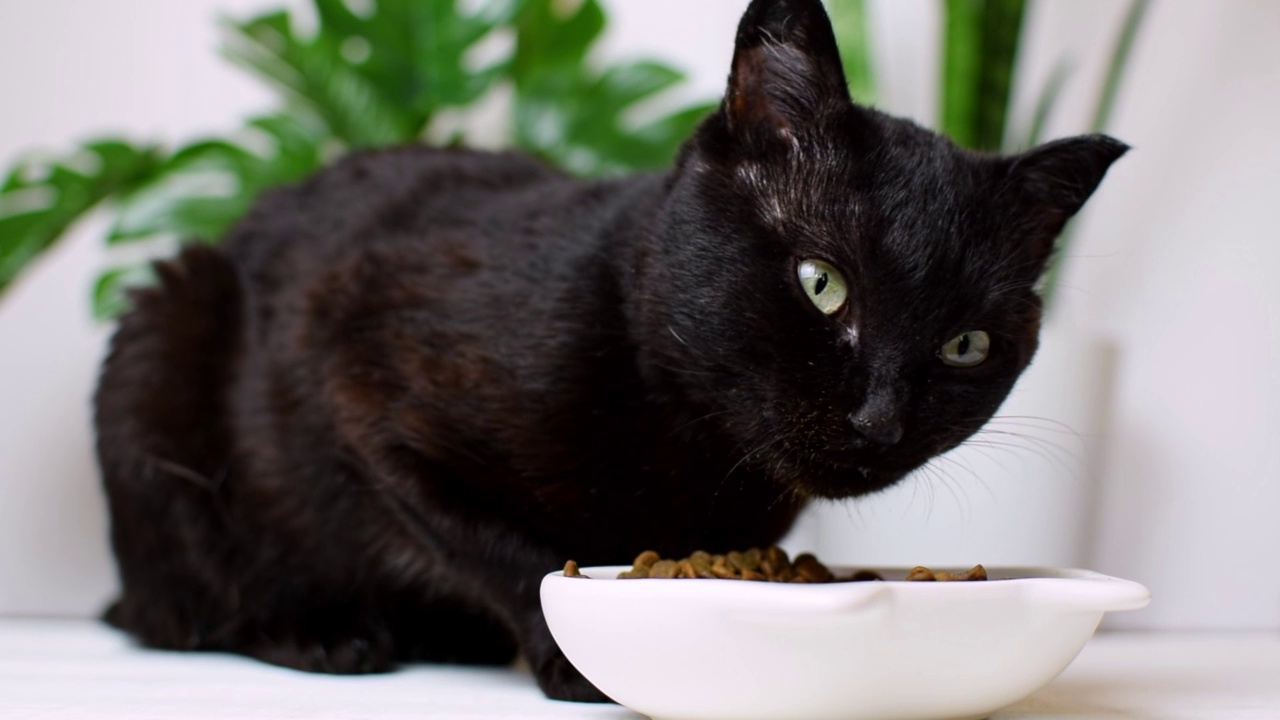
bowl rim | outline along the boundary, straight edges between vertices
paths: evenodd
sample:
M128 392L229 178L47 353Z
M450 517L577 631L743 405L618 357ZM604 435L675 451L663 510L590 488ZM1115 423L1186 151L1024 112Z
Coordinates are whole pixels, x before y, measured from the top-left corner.
M1016 598L1029 603L1048 606L1065 611L1108 612L1140 609L1150 603L1150 590L1139 583L1084 569L1031 566L988 566L988 575L996 579L983 582L915 582L898 579L911 569L899 566L830 566L833 571L846 574L858 570L874 570L891 580L814 584L725 581L717 579L617 579L617 575L631 566L592 566L579 569L589 579L565 577L562 570L546 574L541 585L544 593L553 587L590 597L617 597L621 594L642 594L652 597L717 603L744 609L844 612L895 599L945 598L949 601L961 602ZM939 566L935 570L955 571L968 569Z

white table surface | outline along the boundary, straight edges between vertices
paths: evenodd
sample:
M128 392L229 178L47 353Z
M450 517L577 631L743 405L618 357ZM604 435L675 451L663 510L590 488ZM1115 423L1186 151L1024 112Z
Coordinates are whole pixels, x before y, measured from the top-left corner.
M618 707L568 704L544 700L528 675L517 670L416 666L385 675L341 678L286 671L238 657L208 654L176 654L136 649L123 635L93 621L0 619L0 716L3 720L245 718L374 719L411 718L596 718L612 720L637 720L641 717ZM993 716L998 720L1068 720L1104 718L1112 720L1280 720L1280 635L1106 634L1095 637L1075 662L1057 681L1018 705Z

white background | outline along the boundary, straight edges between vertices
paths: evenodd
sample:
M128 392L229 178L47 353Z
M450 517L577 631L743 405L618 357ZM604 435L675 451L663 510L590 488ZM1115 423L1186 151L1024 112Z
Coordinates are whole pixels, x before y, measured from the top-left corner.
M1092 566L1151 585L1157 602L1120 620L1131 628L1280 628L1280 449L1280 284L1270 281L1280 268L1280 239L1275 219L1280 195L1280 3L1257 0L1156 0L1111 131L1137 148L1113 172L1090 209L1072 256L1056 323L1110 336L1121 349L1115 412L1104 462L1100 520ZM0 301L0 614L89 614L101 607L115 583L105 542L106 520L92 461L88 403L106 332L87 319L89 282L108 259L100 248L101 223L89 221ZM56 150L108 130L174 141L234 127L239 117L272 108L270 95L216 55L216 17L279 4L252 0L0 0L0 166L31 147ZM615 21L604 55L657 54L691 70L686 97L717 96L727 70L734 27L746 0L606 0ZM1095 76L1123 5L1115 0L1039 0L1024 51L1030 78L1041 79L1063 53L1076 58L1080 72L1052 129L1057 136L1079 131L1087 121ZM932 0L874 1L883 107L927 123L932 119L937 18Z

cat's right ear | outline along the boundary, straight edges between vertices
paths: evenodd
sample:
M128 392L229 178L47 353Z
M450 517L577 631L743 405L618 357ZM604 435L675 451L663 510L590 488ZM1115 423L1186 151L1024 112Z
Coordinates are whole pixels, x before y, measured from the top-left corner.
M1126 154L1130 148L1125 143L1105 135L1096 134L1068 138L1048 143L1009 160L1008 177L1021 201L1026 217L1037 231L1033 249L1038 257L1046 261L1054 245L1054 241L1069 219L1078 213L1102 181L1112 164Z
M753 0L743 17L737 35L735 57L723 108L731 132L739 136L772 136L791 141L809 124L828 113L848 106L851 102L831 22L820 0Z

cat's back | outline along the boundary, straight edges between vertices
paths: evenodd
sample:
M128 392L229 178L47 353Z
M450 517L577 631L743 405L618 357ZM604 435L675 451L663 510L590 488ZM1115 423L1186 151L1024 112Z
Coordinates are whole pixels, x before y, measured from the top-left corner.
M227 237L224 247L253 280L276 286L284 274L298 277L358 244L410 242L420 245L440 236L440 229L483 228L515 219L536 196L552 193L573 180L562 173L530 157L515 153L495 153L414 145L354 153L299 184L267 193Z

